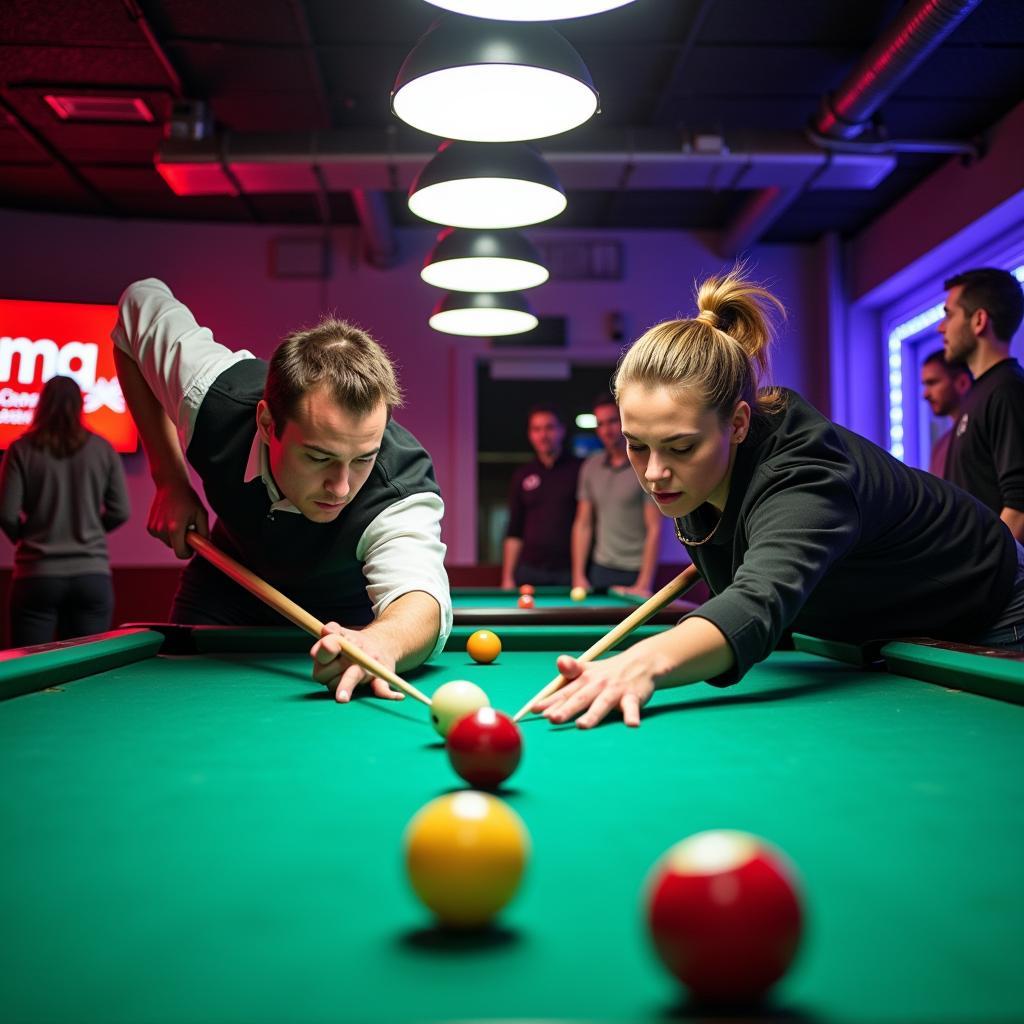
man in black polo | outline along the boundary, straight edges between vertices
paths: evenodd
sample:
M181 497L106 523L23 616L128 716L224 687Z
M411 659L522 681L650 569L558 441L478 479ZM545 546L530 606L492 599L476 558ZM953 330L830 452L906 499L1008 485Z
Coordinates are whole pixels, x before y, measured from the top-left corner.
M1024 542L1024 369L1009 354L1011 340L1024 318L1024 297L1019 282L1006 270L983 268L960 273L945 282L948 294L938 332L943 336L945 356L948 362L965 361L974 376L974 385L964 400L950 444L946 467L946 479L971 493L999 515L1019 542Z
M559 412L551 406L537 405L528 412L527 433L536 458L517 470L512 478L509 495L509 521L503 552L502 586L508 590L522 584L570 586L571 578L570 536L576 511L577 483L581 460L563 450L565 427Z

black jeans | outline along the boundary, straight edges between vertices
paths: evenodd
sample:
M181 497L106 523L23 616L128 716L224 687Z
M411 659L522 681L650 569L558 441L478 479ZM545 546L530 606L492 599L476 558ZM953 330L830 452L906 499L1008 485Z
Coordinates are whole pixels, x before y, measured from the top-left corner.
M40 644L103 632L110 628L114 602L112 578L104 573L68 577L24 577L13 580L10 593L10 643L14 647Z

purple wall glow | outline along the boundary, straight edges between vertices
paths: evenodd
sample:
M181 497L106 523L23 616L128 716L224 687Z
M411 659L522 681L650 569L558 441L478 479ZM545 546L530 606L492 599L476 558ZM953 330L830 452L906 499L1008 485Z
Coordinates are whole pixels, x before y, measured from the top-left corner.
M327 281L273 279L268 272L269 243L277 237L319 237L317 232L287 227L124 221L0 211L0 227L7 249L19 256L4 274L3 297L115 302L126 283L144 276L162 277L222 343L266 356L287 331L332 310L371 331L398 361L408 400L400 418L432 452L448 509L445 530L452 565L475 561L475 472L465 473L465 456L475 435L475 397L462 372L466 352L485 352L487 343L438 335L425 322L438 292L419 281L419 266L434 237L432 231L399 231L402 263L390 272L373 269L358 259L358 235L352 228L331 231L332 269ZM699 237L683 232L659 231L593 235L618 238L625 247L626 280L608 282L552 282L531 294L537 312L569 317L570 355L617 350L605 336L604 315L613 309L624 314L631 337L657 321L692 310L692 281L722 267L722 262ZM750 255L752 272L775 289L791 313L775 354L775 380L798 389L826 409L819 259L809 245L755 248ZM110 537L112 561L119 566L172 563L171 553L144 532L153 489L142 454L125 459L133 507L132 520ZM588 232L530 231L536 239L581 238ZM0 564L11 565L12 546L0 542ZM678 545L666 539L665 558L679 561Z

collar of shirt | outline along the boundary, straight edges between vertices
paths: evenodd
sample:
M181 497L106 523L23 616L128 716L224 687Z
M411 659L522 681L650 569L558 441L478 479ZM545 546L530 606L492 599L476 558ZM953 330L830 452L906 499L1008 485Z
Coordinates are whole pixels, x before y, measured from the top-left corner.
M280 493L272 477L269 466L267 445L263 442L257 432L254 437L245 469L244 482L248 483L259 477L262 481L266 489L271 502L270 511L280 511L301 514L299 509Z
M628 458L628 457L621 463L617 465L613 464L611 456L606 449L603 453L603 464L608 468L614 471L618 471L627 468L632 468Z

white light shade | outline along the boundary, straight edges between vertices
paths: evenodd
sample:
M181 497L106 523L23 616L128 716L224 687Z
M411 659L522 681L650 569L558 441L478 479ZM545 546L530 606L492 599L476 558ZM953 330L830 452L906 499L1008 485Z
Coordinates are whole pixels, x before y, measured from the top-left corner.
M445 289L469 292L501 292L525 290L543 284L550 276L535 247L518 232L457 230L449 228L440 235L434 248L428 255L420 276L429 285Z
M419 217L440 224L463 228L512 228L543 222L561 213L566 208L566 197L554 172L533 147L523 143L485 144L447 141L413 181L408 202L410 210Z
M483 142L504 142L537 139L560 134L583 124L597 111L597 97L589 87L564 75L541 68L510 65L475 65L441 71L415 79L394 97L394 112L406 123L422 131L442 137Z
M427 0L436 6L454 13L489 19L533 22L568 19L602 13L634 2L634 0Z
M434 223L469 228L509 228L539 223L550 219L563 211L567 203L565 195L541 184L505 178L477 178L441 183L424 189L409 197L409 208L414 214Z
M598 97L585 64L569 43L557 32L546 25L449 17L437 21L411 51L399 71L392 94L393 113L414 128L446 138L482 142L509 142L542 138L568 131L589 119L598 110Z
M524 290L538 286L546 281L549 275L546 268L529 262L499 258L478 258L452 260L422 268L421 278L427 283L435 287L467 292L482 291L502 292Z
M580 413L575 418L575 423L578 428L583 429L595 429L597 425L597 417L592 413Z
M539 320L530 310L524 297L517 293L507 293L500 295L486 293L448 293L436 306L429 320L430 326L437 331L455 335L475 337L496 337L522 333L535 329Z

